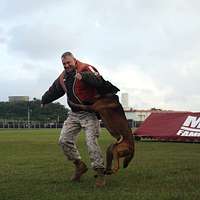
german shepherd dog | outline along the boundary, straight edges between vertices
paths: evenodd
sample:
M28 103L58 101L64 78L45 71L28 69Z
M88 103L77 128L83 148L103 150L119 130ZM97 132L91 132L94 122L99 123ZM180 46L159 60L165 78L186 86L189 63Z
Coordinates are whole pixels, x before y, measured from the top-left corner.
M84 110L89 111L93 111L99 114L107 129L110 133L117 141L114 143L108 146L106 153L106 167L105 174L109 174L116 173L118 170L120 166L119 162L120 158L124 158L123 163L123 167L125 168L128 166L134 155L134 140L131 128L128 126L128 122L125 115L124 111L119 101L119 99L117 95L113 94L112 95L108 96L110 95L101 96L95 100L93 104L91 105L74 104L73 102L69 101L67 102L73 106L78 107Z

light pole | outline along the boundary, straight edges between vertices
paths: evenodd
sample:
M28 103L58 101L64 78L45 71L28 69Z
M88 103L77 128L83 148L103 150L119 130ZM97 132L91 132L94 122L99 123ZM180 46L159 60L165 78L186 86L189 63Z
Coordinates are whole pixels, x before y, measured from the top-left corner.
M30 128L30 111L29 102L28 100L27 113L27 118L28 128Z

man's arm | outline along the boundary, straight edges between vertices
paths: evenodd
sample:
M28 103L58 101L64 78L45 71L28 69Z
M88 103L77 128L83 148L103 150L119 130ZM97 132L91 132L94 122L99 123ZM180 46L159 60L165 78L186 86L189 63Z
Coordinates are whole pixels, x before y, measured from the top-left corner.
M60 82L59 78L57 78L49 89L50 90L46 91L42 97L42 105L44 105L50 103L59 98L65 94L65 92L62 87L60 83Z
M88 84L96 88L99 94L104 95L110 93L115 94L120 90L110 82L103 79L103 78L99 73L94 67L89 66L87 71L82 72L77 75L77 78L80 79L81 79Z
M78 75L80 78L81 79L88 84L97 88L102 86L103 82L103 78L102 77L99 73L94 67L90 66L89 65L85 71L80 73L80 76Z
M97 76L94 74L90 72L81 72L82 80L88 84L93 86L96 87L101 87L102 83L103 85L103 80L101 76Z

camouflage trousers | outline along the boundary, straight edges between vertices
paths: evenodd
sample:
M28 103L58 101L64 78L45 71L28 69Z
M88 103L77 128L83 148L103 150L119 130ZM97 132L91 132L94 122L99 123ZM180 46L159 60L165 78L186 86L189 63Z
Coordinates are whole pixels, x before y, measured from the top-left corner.
M59 144L60 144L64 153L67 157L68 159L73 161L77 159L81 159L80 153L79 152L76 146L76 139L82 129L83 129L85 133L86 143L89 155L91 161L91 165L93 169L104 168L104 164L102 155L100 147L97 141L97 139L99 136L100 130L100 126L99 121L94 113L87 112L83 111L77 112L71 112L70 110L68 117L64 123L61 132L59 140Z

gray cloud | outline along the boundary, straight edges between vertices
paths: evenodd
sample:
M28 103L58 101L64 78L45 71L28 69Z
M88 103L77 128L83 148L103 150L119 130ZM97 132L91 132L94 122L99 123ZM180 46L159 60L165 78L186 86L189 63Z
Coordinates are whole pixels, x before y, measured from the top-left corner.
M3 27L1 25L0 27L0 44L6 44L7 42L7 38L6 33Z
M197 92L200 88L198 81L200 77L198 71L200 61L198 57L200 49L200 28L199 1L193 0L171 0L167 1L151 0L134 1L130 0L92 1L93 0L81 1L39 1L27 2L24 0L12 2L10 1L3 1L3 5L0 9L0 42L6 46L4 54L9 54L11 59L8 63L19 65L24 74L29 73L33 73L36 81L40 81L41 85L36 87L44 89L55 77L54 76L62 67L60 64L60 55L67 50L71 50L79 58L89 62L92 61L94 65L100 65L110 73L120 73L120 71L126 71L130 74L134 71L138 72L137 87L135 87L133 78L132 85L127 81L127 77L122 77L121 82L114 80L125 91L129 91L135 100L133 103L142 106L151 106L156 102L161 102L160 106L177 107L182 109L187 108L188 104L198 106L197 99L198 99ZM148 88L148 81L151 81L153 89ZM1 65L5 65L6 58L4 58ZM190 94L193 98L186 97L186 94ZM138 88L140 84L145 86ZM18 66L13 67L17 70ZM140 78L144 81L139 82ZM108 78L111 76L106 74ZM46 70L50 72L45 73Z
M194 56L192 52L197 52L199 49L199 40L196 39L200 33L200 28L196 24L200 17L190 10L186 10L186 6L181 6L182 4L175 2L164 3L157 1L143 1L139 3L136 1L113 1L109 2L104 1L98 2L87 1L90 3L84 5L79 2L68 3L63 2L53 9L54 4L48 4L47 12L41 10L39 18L35 17L32 22L18 26L11 30L10 35L11 35L10 48L14 50L23 52L30 57L41 59L46 59L60 53L60 50L69 49L79 52L83 52L87 56L91 56L101 63L105 56L107 57L105 64L117 64L118 60L123 60L123 62L133 62L140 65L153 65L165 62L169 64L176 62L180 62L184 59L190 59ZM59 17L55 18L60 9ZM190 5L186 0L185 4ZM78 12L80 17L76 17ZM54 11L52 14L52 8Z
M60 50L66 48L65 46L69 46L69 47L73 46L69 42L74 40L73 36L67 36L71 34L61 28L63 27L61 27L56 25L51 25L45 24L38 23L34 24L30 25L32 26L27 25L23 25L16 27L12 30L11 37L11 39L9 43L9 48L16 53L23 53L23 55L28 57L33 60L36 59L42 60L46 60L50 59L54 56L57 55ZM66 41L65 37L69 39Z
M63 2L61 0L58 2L54 0L42 0L44 1L36 0L32 1L20 0L15 1L9 0L1 0L0 15L0 21L6 20L4 21L10 21L14 18L15 20L21 17L29 17L35 14L35 13L44 12L50 7L56 6L56 4L58 5Z

